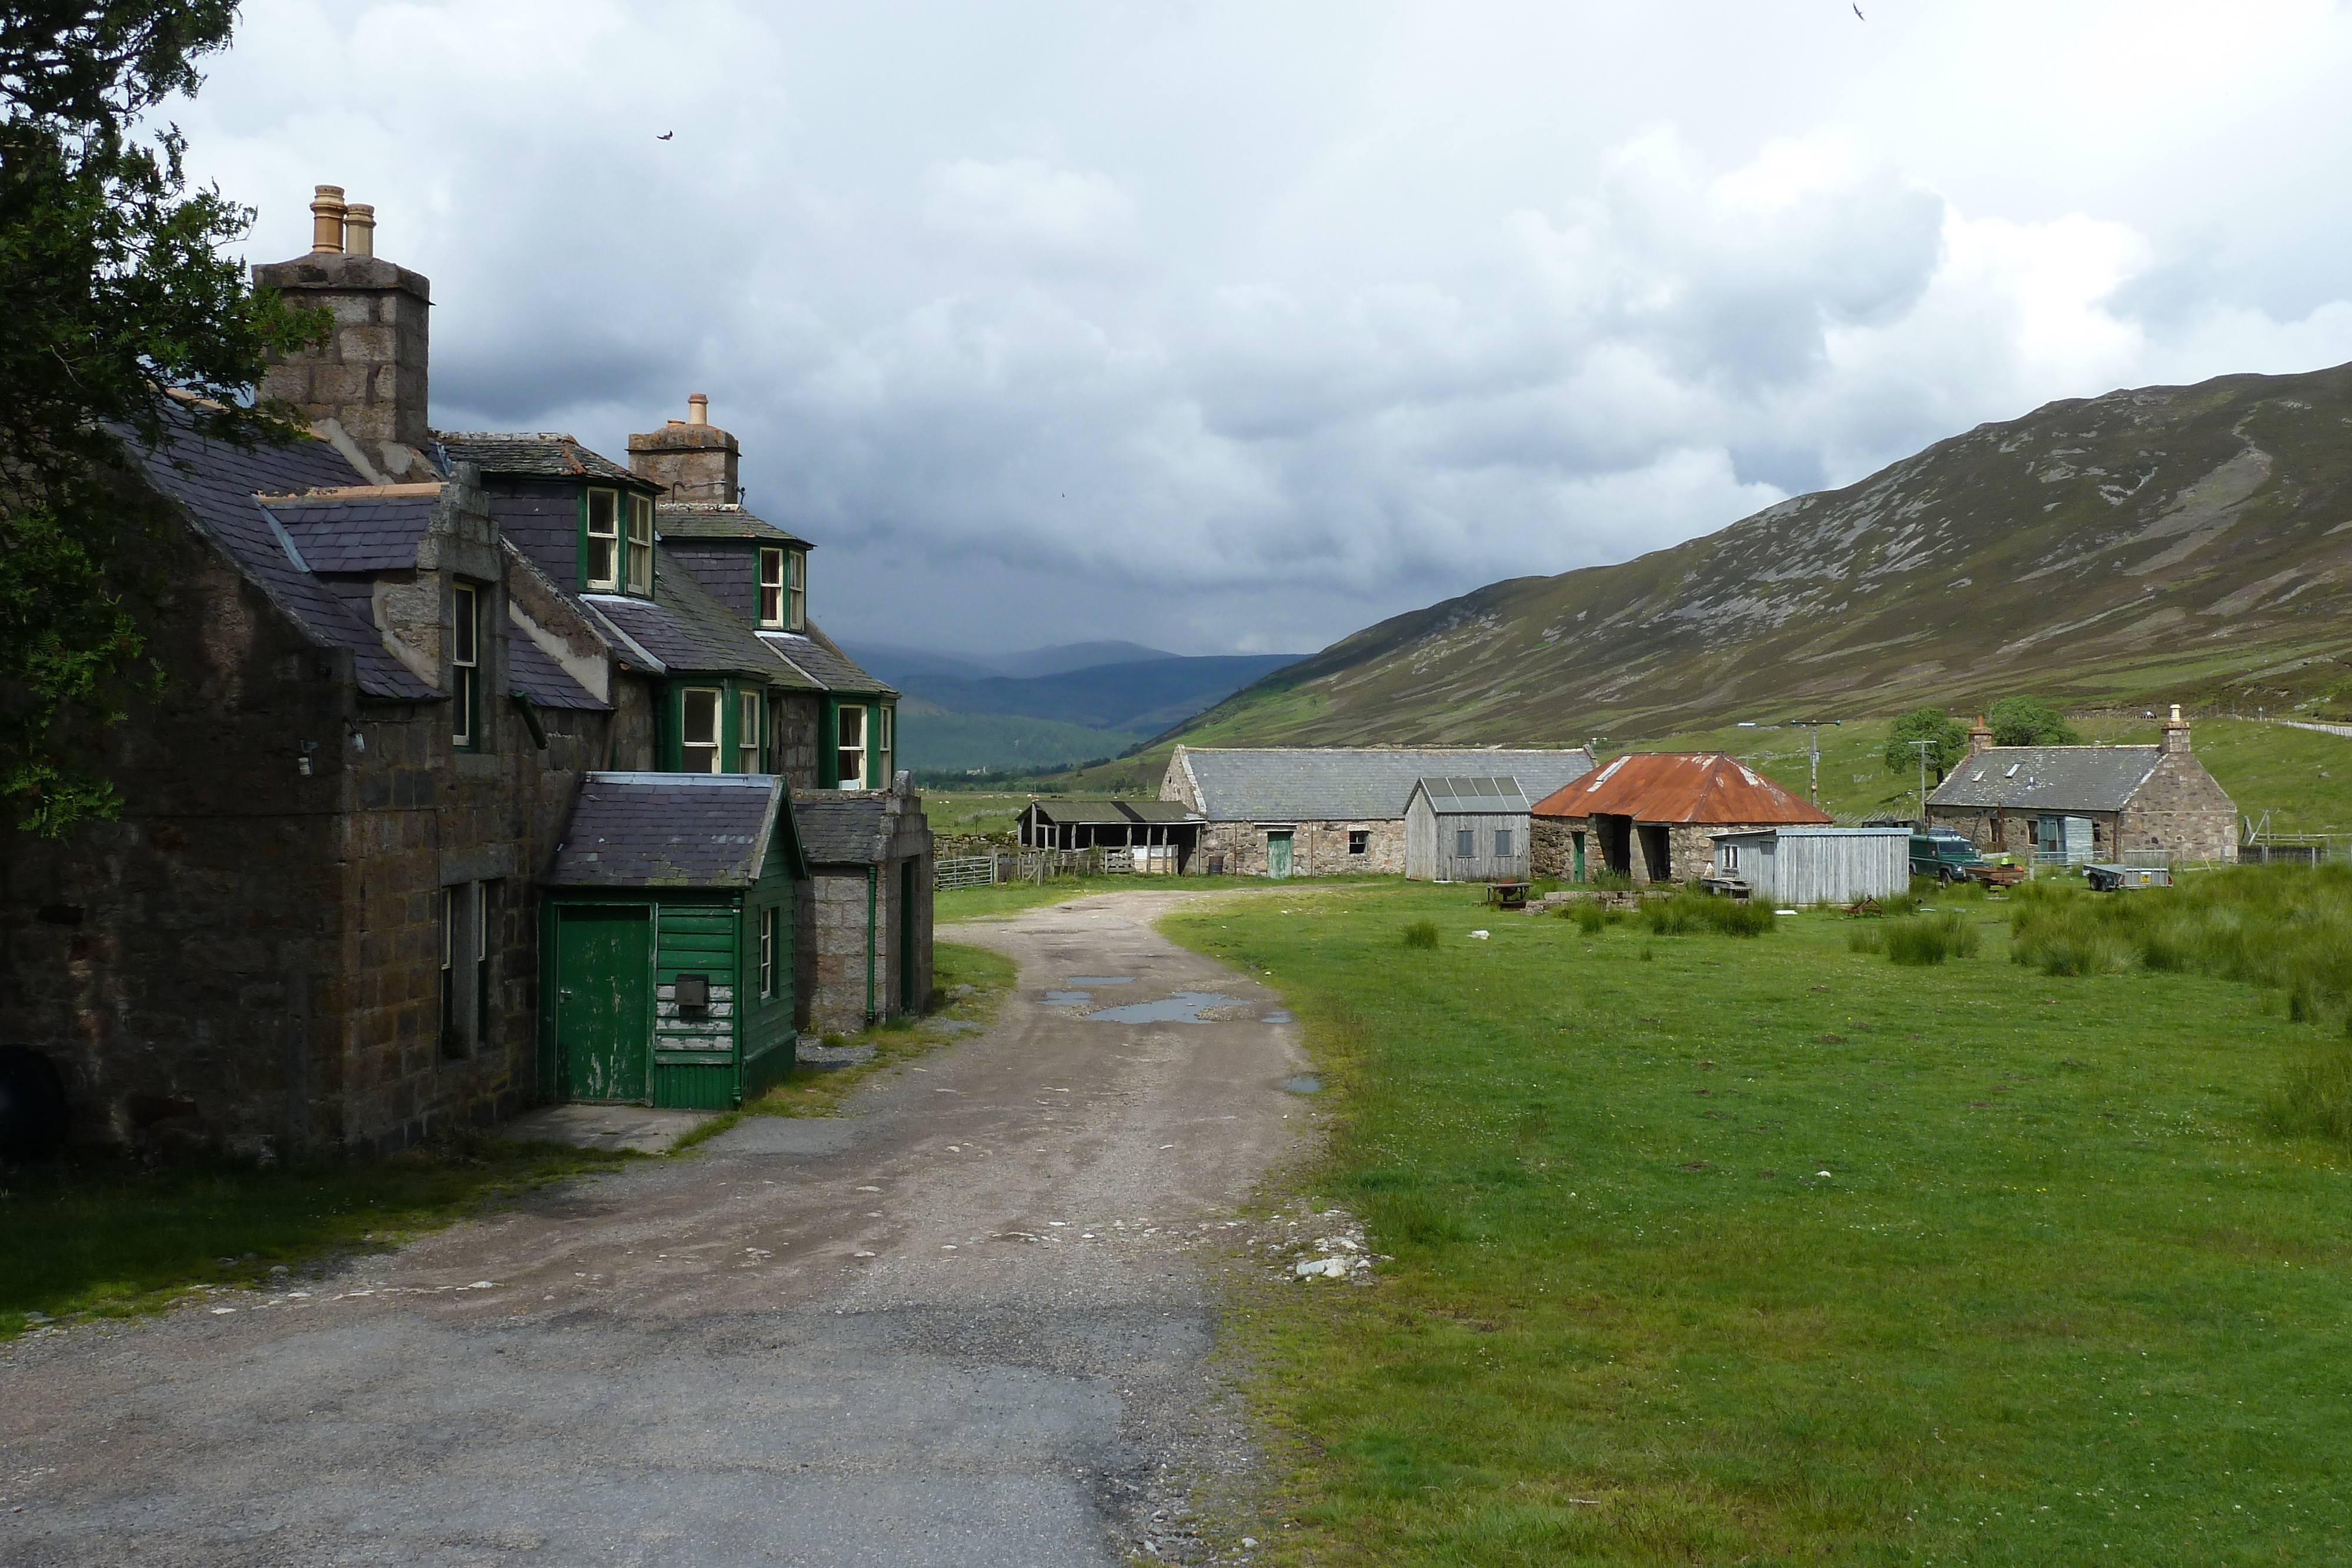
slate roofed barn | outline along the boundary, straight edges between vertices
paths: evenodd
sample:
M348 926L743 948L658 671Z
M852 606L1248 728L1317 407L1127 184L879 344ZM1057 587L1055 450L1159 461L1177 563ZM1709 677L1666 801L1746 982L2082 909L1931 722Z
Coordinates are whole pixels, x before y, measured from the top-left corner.
M1688 883L1708 874L1716 859L1712 834L1732 829L1830 823L1832 819L1733 758L1715 753L1630 753L1538 800L1531 811L1536 874L1583 880L1599 870L1629 876L1637 883Z
M2190 726L2175 704L2156 745L1996 747L1981 717L1970 732L1970 752L1927 798L1928 823L1965 833L1983 851L2066 856L2072 860L2118 861L2132 857L2181 862L2225 862L2236 856L2237 808L2192 752Z
M1416 784L1424 777L1511 777L1528 796L1550 792L1591 770L1591 758L1585 749L1479 749L1418 747L1316 748L1202 748L1179 746L1171 757L1159 793L1198 812L1204 821L1192 870L1274 876L1358 871L1402 874L1407 870L1405 815Z

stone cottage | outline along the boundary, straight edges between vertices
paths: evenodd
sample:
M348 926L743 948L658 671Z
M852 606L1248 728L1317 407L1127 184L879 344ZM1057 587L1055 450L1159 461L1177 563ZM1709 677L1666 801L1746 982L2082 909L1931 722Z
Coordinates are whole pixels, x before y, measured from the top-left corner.
M1422 778L1512 776L1529 798L1555 791L1591 770L1592 760L1587 750L1416 748L1206 748L1178 746L1165 770L1159 799L1180 803L1203 819L1187 872L1273 876L1362 872L1403 875L1407 869L1406 810Z
M1927 799L1929 826L1959 831L1987 852L2063 853L2097 862L2142 857L2179 862L2226 862L2235 860L2238 833L2238 809L2193 753L2190 725L2173 704L2157 745L1999 747L1981 716L1969 732L1969 753Z
M556 435L438 436L428 423L429 283L373 253L373 214L320 188L311 255L255 268L257 280L331 315L329 340L268 370L262 391L298 407L312 434L287 447L244 452L201 439L184 423L126 476L162 501L173 523L155 563L165 591L144 629L169 683L103 736L103 764L126 802L118 821L88 823L57 844L12 834L0 863L0 1040L35 1046L61 1069L79 1138L238 1150L399 1147L445 1124L499 1117L567 1082L566 1048L544 985L561 986L542 892L589 779L617 799L652 772L761 775L793 798L889 778L892 694L842 656L806 619L804 574L782 647L665 551L653 519L671 487ZM929 881L925 859L913 925L924 948L883 1010L927 1003ZM897 812L893 846L929 842L911 794L864 789ZM796 874L793 953L822 946L798 925L818 910L805 870ZM796 988L792 1011L833 1016L831 1002ZM794 849L761 867L805 867Z
M1730 757L1721 754L1635 753L1619 757L1589 775L1538 800L1530 810L1535 875L1582 881L1600 870L1630 877L1637 884L1694 882L1713 870L1716 835L1744 830L1832 822L1831 818Z

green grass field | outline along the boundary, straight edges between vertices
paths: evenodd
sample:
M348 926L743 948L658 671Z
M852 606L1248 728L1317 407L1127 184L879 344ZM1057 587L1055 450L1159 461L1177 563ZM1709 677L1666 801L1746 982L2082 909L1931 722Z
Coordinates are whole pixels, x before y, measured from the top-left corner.
M1303 1018L1336 1129L1327 1153L1268 1198L1357 1210L1386 1262L1376 1283L1239 1286L1233 1347L1289 1473L1265 1561L1423 1564L2314 1564L2352 1561L2352 1329L2346 1148L2269 1132L2263 1109L2290 1061L2321 1038L2272 991L2181 971L2055 978L2008 959L2008 904L1962 901L1981 954L1920 967L1848 949L1853 922L1823 914L1782 918L1764 936L1666 935L1482 911L1459 889L1339 889L1192 906L1165 924L1186 945L1261 968ZM1433 951L1405 946L1404 926L1425 917L1440 928Z

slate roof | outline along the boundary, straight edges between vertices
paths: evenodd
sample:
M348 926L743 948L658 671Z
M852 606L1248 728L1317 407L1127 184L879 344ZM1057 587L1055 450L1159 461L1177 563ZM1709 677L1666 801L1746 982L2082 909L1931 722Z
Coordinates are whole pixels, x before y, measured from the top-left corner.
M1198 785L1203 815L1211 821L1367 821L1401 819L1415 785L1425 776L1494 777L1506 770L1530 794L1555 790L1591 770L1592 760L1583 749L1312 748L1231 749L1179 747L1171 768L1181 764Z
M1622 755L1591 775L1538 800L1532 813L1549 818L1581 818L1595 814L1623 815L1642 822L1664 824L1829 824L1832 819L1729 756L1712 753L1657 753Z
M824 689L840 693L898 695L896 690L856 664L836 644L812 625L807 633L771 631L759 632L760 639Z
M886 800L871 796L838 796L817 792L794 799L793 811L804 852L812 864L866 864L887 861L893 830Z
M664 536L684 538L750 539L809 548L807 541L755 516L739 504L671 502L656 506L656 531Z
M446 461L478 463L486 475L496 474L589 479L615 483L642 491L658 491L660 487L589 448L569 434L557 433L436 433L435 436Z
M151 450L131 443L131 454L154 488L179 504L189 519L317 646L350 651L359 690L367 696L400 700L438 700L445 695L415 675L385 650L376 627L311 572L290 531L279 525L256 497L365 486L366 480L326 442L311 439L247 451L196 435L184 414L173 411L164 447Z
M323 573L369 573L415 568L419 548L440 502L439 485L371 486L297 497L263 497L262 505L293 539L310 570Z
M1424 777L1417 781L1417 789L1429 799L1433 810L1439 815L1480 814L1522 814L1529 811L1529 803L1515 777Z
M744 673L782 686L818 690L818 685L777 655L771 644L719 603L687 569L671 561L657 545L654 601L605 592L580 596L672 673Z
M1961 761L1928 798L1929 805L2045 810L2113 811L2121 810L2153 771L2163 752L2158 746L1994 747Z
M585 689L527 634L517 632L506 636L507 669L510 686L526 694L537 706L576 711L610 712L612 706Z
M583 776L548 881L551 887L743 887L758 880L782 821L788 853L795 852L784 780L773 775L592 772Z

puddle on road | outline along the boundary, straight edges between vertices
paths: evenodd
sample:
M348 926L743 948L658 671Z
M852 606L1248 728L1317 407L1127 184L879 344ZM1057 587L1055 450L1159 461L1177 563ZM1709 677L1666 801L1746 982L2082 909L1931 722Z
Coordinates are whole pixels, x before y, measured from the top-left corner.
M1320 1092L1322 1085L1318 1077L1311 1074L1302 1074L1286 1080L1282 1086L1287 1092L1301 1094L1309 1094Z
M1048 989L1044 994L1043 1004L1050 1006L1084 1006L1091 1000L1090 993L1085 990L1057 990Z
M1295 1016L1289 1010L1282 1009L1275 1009L1270 1010L1262 1017L1260 1021L1269 1023L1291 1023L1296 1021Z
M1070 977L1066 983L1074 988L1098 988L1113 986L1129 985L1135 983L1133 977Z
M1160 1000L1097 1010L1088 1015L1089 1019L1127 1023L1202 1021L1199 1014L1211 1009L1247 1005L1244 999L1212 992L1181 991Z

